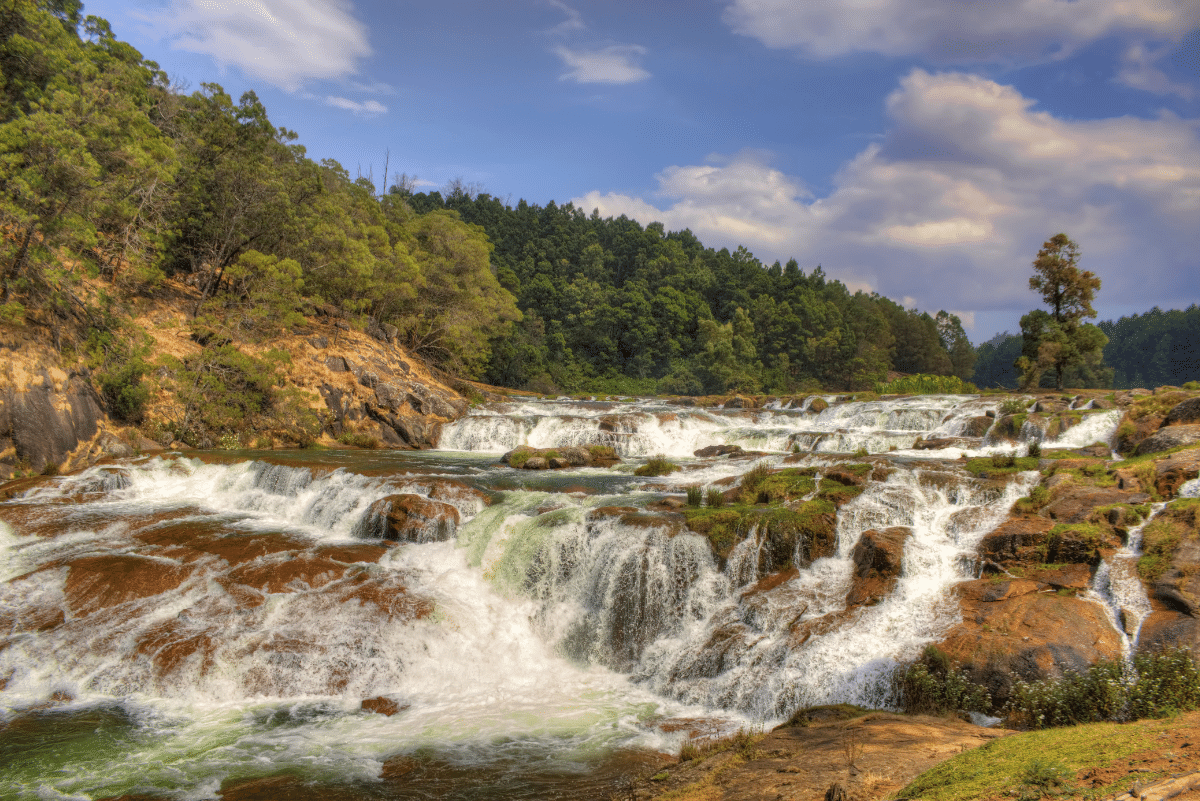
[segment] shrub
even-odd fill
[[[1123,715],[1127,698],[1129,677],[1123,663],[1118,661],[1103,661],[1093,665],[1086,673],[1069,673],[1060,679],[1049,679],[1033,682],[1016,681],[1006,712],[1011,723],[1027,728],[1045,728],[1120,719]]]
[[[1140,654],[1134,658],[1134,669],[1137,674],[1137,680],[1130,692],[1128,713],[1131,718],[1162,717],[1179,712],[1200,708],[1200,670],[1186,647],[1154,654]]]
[[[144,419],[146,406],[150,396],[150,391],[142,382],[146,367],[145,363],[142,359],[135,357],[115,366],[112,370],[98,374],[100,389],[110,412],[117,419],[127,423],[138,424]]]
[[[998,416],[1004,416],[1017,415],[1026,413],[1027,409],[1027,405],[1025,401],[1016,398],[1012,398],[1001,403],[998,410]]]
[[[41,471],[40,475],[50,477],[59,475],[60,469],[60,464],[49,460],[45,465]]]
[[[741,499],[743,503],[752,504],[763,502],[770,502],[769,494],[760,492],[761,485],[766,478],[771,475],[771,467],[765,462],[758,462],[744,475],[741,484]]]
[[[1189,381],[1184,383],[1182,389],[1190,391],[1200,391],[1200,381]]]
[[[1013,454],[997,454],[991,454],[990,461],[992,466],[998,468],[1012,468],[1016,466],[1016,456]]]
[[[962,710],[969,711],[987,712],[991,709],[992,701],[986,689],[970,681],[963,672],[954,668],[946,654],[935,646],[929,644],[920,659],[896,674],[894,680],[902,708],[908,713],[942,715]]]
[[[663,454],[658,454],[634,471],[635,475],[643,477],[664,476],[681,469],[679,465],[669,462]]]
[[[975,394],[979,391],[974,384],[964,381],[956,376],[947,376],[923,374],[914,374],[876,385],[876,392],[880,394]]]
[[[339,443],[353,447],[371,450],[381,447],[378,439],[370,434],[359,432],[354,433],[350,432],[344,432],[338,438]]]
[[[686,489],[687,505],[693,507],[699,507],[702,505],[703,497],[703,493],[701,488],[697,486],[693,486]]]
[[[1020,778],[1021,785],[1018,797],[1021,801],[1035,801],[1046,795],[1062,792],[1069,789],[1076,774],[1060,761],[1043,758],[1035,758],[1028,763],[1022,771]]]
[[[1050,500],[1050,492],[1045,486],[1039,485],[1034,487],[1029,496],[1019,499],[1014,508],[1018,513],[1027,514],[1034,514],[1048,504]]]
[[[1041,443],[1036,440],[1032,440],[1028,443],[1027,450],[1027,456],[1033,458],[1040,458],[1042,454]]]
[[[521,468],[534,455],[533,451],[522,447],[515,451],[509,458],[509,465],[514,468]]]
[[[618,456],[615,450],[612,446],[604,445],[590,445],[585,446],[594,460],[618,460]]]
[[[716,487],[707,489],[707,505],[711,508],[722,508],[725,504],[725,497],[723,491]]]

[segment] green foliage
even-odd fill
[[[725,504],[725,497],[723,491],[716,487],[707,489],[706,497],[707,507],[714,509],[721,509]]]
[[[1060,679],[1050,679],[1032,682],[1018,681],[1014,684],[1010,701],[1005,711],[1009,722],[1024,728],[1045,728],[1120,719],[1125,709],[1128,693],[1129,677],[1122,662],[1101,661],[1084,673],[1068,673]]]
[[[1013,508],[1016,513],[1029,515],[1035,514],[1050,502],[1050,494],[1048,489],[1042,485],[1038,485],[1031,491],[1029,496],[1019,499]]]
[[[943,715],[963,711],[989,712],[993,703],[986,689],[970,681],[966,674],[953,666],[944,652],[933,645],[928,645],[920,659],[895,674],[894,679],[895,689],[900,699],[900,707],[909,714],[924,714]]]
[[[978,392],[977,386],[955,375],[936,375],[916,374],[902,377],[889,382],[876,385],[876,392],[883,394],[910,394],[917,395],[940,394],[974,394]]]
[[[1047,370],[1054,370],[1057,389],[1064,387],[1064,375],[1068,367],[1081,367],[1095,371],[1102,365],[1103,349],[1109,338],[1096,326],[1083,324],[1083,319],[1097,316],[1091,304],[1101,282],[1092,272],[1078,270],[1079,247],[1064,234],[1057,234],[1045,243],[1034,262],[1034,273],[1029,282],[1030,288],[1039,292],[1051,311],[1035,310],[1021,318],[1023,343],[1022,355],[1015,365],[1021,373],[1022,387],[1029,388],[1037,385]],[[1099,385],[1107,385],[1102,376]]]
[[[1042,450],[1040,441],[1032,440],[1027,444],[1027,451],[1026,455],[1031,458],[1040,458],[1042,454]]]
[[[679,465],[672,463],[666,459],[665,455],[660,454],[651,458],[643,465],[639,467],[634,471],[634,475],[645,477],[651,477],[667,475],[681,469]]]
[[[973,475],[986,478],[996,476],[1009,475],[1019,472],[1038,470],[1038,459],[1027,457],[1016,457],[1011,455],[995,454],[989,457],[969,459],[964,468]]]
[[[509,465],[514,468],[522,468],[527,461],[534,456],[534,451],[521,447],[509,456]]]
[[[339,443],[357,448],[372,450],[381,447],[378,438],[364,432],[345,432],[337,437]]]
[[[1200,708],[1200,670],[1190,650],[1183,648],[1152,654],[1142,653],[1134,657],[1134,669],[1138,679],[1129,692],[1128,716],[1132,719],[1165,717],[1176,713]]]
[[[57,462],[49,461],[44,465],[40,475],[50,477],[59,475],[60,470],[60,466]]]
[[[698,508],[702,506],[703,498],[703,491],[701,487],[697,486],[691,486],[686,488],[687,506]]]
[[[110,413],[118,420],[134,424],[142,423],[151,391],[142,381],[146,368],[145,362],[139,357],[133,357],[98,376],[101,393],[105,399]]]
[[[604,445],[593,445],[585,446],[594,460],[603,461],[615,461],[619,459],[618,455],[612,446]]]
[[[1070,789],[1076,774],[1060,761],[1043,758],[1034,758],[1022,770],[1020,776],[1020,785],[1018,798],[1024,801],[1036,801],[1046,795],[1064,792]]]
[[[765,462],[758,462],[742,477],[740,494],[742,503],[750,504],[763,503],[769,503],[772,499],[770,493],[764,492],[760,494],[760,488],[765,480],[771,475],[770,465]]]
[[[1028,403],[1022,399],[1010,398],[1001,403],[998,410],[998,416],[1025,415],[1028,408]]]
[[[228,433],[238,434],[248,429],[262,416],[269,412],[275,400],[277,378],[274,365],[267,361],[249,356],[230,343],[205,348],[197,355],[184,361],[176,377],[176,394],[183,407],[182,414],[176,425],[178,438],[191,446],[210,447],[220,435]]]

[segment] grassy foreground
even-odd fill
[[[927,801],[961,801],[1008,797],[1035,799],[1050,796],[1077,798],[1096,798],[1127,790],[1136,782],[1146,784],[1163,777],[1200,769],[1192,740],[1196,740],[1200,712],[1157,720],[1145,720],[1128,723],[1098,723],[1028,732],[998,739],[949,759],[923,773],[894,797],[898,799],[923,799]]]

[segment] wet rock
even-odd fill
[[[442,479],[431,484],[428,493],[430,498],[448,503],[458,508],[461,514],[474,514],[491,504],[491,498],[485,493],[461,482],[447,479]]]
[[[97,436],[89,447],[86,454],[86,463],[91,465],[102,459],[113,459],[128,458],[135,455],[134,448],[127,442],[110,432],[104,431]]]
[[[953,628],[938,646],[954,661],[961,665],[971,680],[987,688],[996,704],[1003,705],[1009,699],[1014,680],[1034,681],[1049,678],[1060,678],[1067,672],[1082,672],[1101,659],[1113,659],[1120,656],[1120,640],[1100,605],[1081,598],[1036,591],[1038,584],[1030,581],[996,581],[982,579],[958,585],[956,589],[964,621]]]
[[[828,402],[819,397],[813,399],[808,408],[808,411],[815,413],[819,413],[825,411],[829,406]]]
[[[874,602],[885,597],[892,591],[901,572],[905,542],[913,535],[910,527],[892,527],[882,531],[870,530],[863,532],[852,553],[854,568],[851,588],[847,595],[846,606],[855,606]]]
[[[712,445],[694,451],[693,456],[701,458],[706,458],[729,455],[740,455],[744,453],[743,447],[736,445]]]
[[[913,448],[919,450],[928,450],[943,449],[951,447],[962,448],[974,448],[980,446],[980,440],[966,437],[945,437],[941,438],[922,439],[914,443]]]
[[[1165,427],[1160,429],[1139,443],[1135,451],[1136,455],[1155,453],[1200,442],[1200,424],[1182,424]]]
[[[408,704],[402,705],[392,699],[385,696],[379,696],[368,699],[364,699],[361,703],[360,708],[364,711],[371,712],[389,717],[393,716],[409,708]]]
[[[527,459],[522,467],[527,470],[542,470],[549,469],[550,465],[549,460],[539,456],[535,456]]]
[[[1165,420],[1165,425],[1174,425],[1200,423],[1200,395],[1183,401],[1169,410]]]
[[[458,509],[447,503],[418,495],[405,493],[389,496],[373,503],[366,517],[365,534],[383,539],[419,543],[448,540],[456,534],[460,520]]]
[[[244,564],[227,574],[232,582],[273,594],[294,592],[300,589],[316,589],[342,577],[348,568],[346,564],[327,557],[301,554],[294,557],[257,560]]]
[[[964,424],[961,434],[965,437],[978,438],[984,437],[994,421],[992,417],[987,415],[973,417]]]
[[[1069,402],[1058,399],[1043,399],[1037,401],[1034,407],[1035,412],[1047,414],[1055,414],[1069,409]]]
[[[1048,584],[1055,589],[1065,589],[1081,591],[1088,589],[1091,584],[1093,573],[1088,564],[1078,563],[1073,563],[1051,570],[1044,571],[1036,575],[1037,579]]]
[[[1054,524],[1052,521],[1039,517],[1031,518],[1009,518],[982,539],[979,546],[979,553],[985,558],[1000,562],[1019,560],[1045,542],[1047,534]]]
[[[168,592],[182,584],[189,574],[186,569],[169,561],[127,554],[104,555],[71,560],[64,589],[70,609],[75,616],[83,616],[102,609]]]
[[[1091,400],[1089,408],[1101,410],[1110,410],[1116,408],[1117,405],[1114,401],[1104,397],[1096,397]]]
[[[1157,473],[1155,480],[1155,487],[1160,496],[1167,498],[1173,497],[1181,485],[1190,480],[1200,477],[1200,449],[1192,449],[1168,456],[1156,461],[1155,465]]]
[[[724,403],[724,408],[731,409],[750,409],[757,408],[756,402],[751,398],[743,396],[735,396]]]

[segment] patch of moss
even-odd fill
[[[821,480],[820,487],[816,497],[829,502],[838,508],[862,493],[863,488],[855,485],[847,485],[827,478]]]
[[[1046,546],[1047,559],[1052,562],[1073,563],[1090,563],[1098,560],[1100,548],[1108,543],[1111,533],[1109,527],[1094,523],[1079,523],[1077,524],[1060,524],[1055,526],[1048,532]]]
[[[641,477],[650,477],[667,475],[681,469],[679,465],[670,462],[660,455],[652,458],[634,471],[634,475]]]
[[[723,564],[736,544],[757,526],[766,539],[772,569],[783,569],[790,566],[790,560],[798,542],[802,544],[801,553],[808,562],[821,555],[832,546],[836,530],[836,507],[827,500],[814,500],[792,508],[778,505],[765,507],[739,503],[732,506],[717,508],[688,508],[685,512],[687,525],[690,530],[706,537],[715,556]]]
[[[1174,519],[1168,515],[1161,515],[1142,529],[1142,545],[1143,555],[1138,562],[1138,574],[1148,582],[1157,582],[1170,566],[1172,556],[1176,548],[1188,534],[1188,528],[1182,521]]]
[[[1016,473],[1038,469],[1038,459],[1031,457],[1015,457],[1012,466],[1004,467],[997,467],[990,456],[968,460],[965,469],[973,475],[983,478],[989,478],[999,476],[1016,474]]]
[[[811,468],[790,468],[775,472],[761,479],[756,489],[759,503],[767,503],[790,500],[796,500],[807,496],[816,489],[816,485]]]

